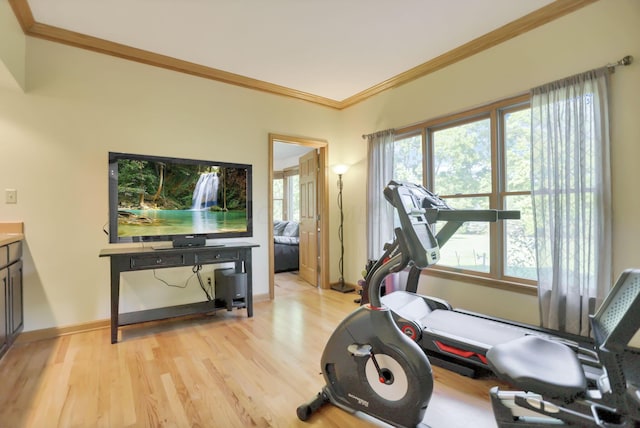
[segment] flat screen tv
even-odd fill
[[[109,243],[173,241],[189,237],[216,239],[252,236],[252,165],[203,160],[185,159],[109,152]]]

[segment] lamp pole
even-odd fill
[[[338,189],[339,189],[337,202],[340,212],[340,225],[338,231],[338,235],[340,243],[340,256],[338,268],[339,268],[339,277],[338,284],[332,286],[331,289],[344,293],[354,291],[354,288],[345,284],[343,273],[344,263],[343,265],[344,253],[343,228],[344,217],[343,214],[342,197],[343,183],[342,176],[349,167],[342,165],[338,165],[334,167],[334,171],[338,176]]]

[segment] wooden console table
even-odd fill
[[[110,257],[111,273],[110,277],[111,297],[111,343],[116,343],[118,339],[118,327],[133,324],[187,315],[213,312],[228,308],[216,300],[124,313],[119,313],[120,284],[121,273],[132,271],[226,263],[233,262],[235,266],[235,273],[246,273],[246,296],[242,305],[247,309],[248,318],[253,316],[252,300],[252,266],[251,249],[259,245],[241,242],[234,242],[219,246],[213,246],[153,249],[149,247],[145,248],[109,248],[101,250],[99,257]]]

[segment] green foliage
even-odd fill
[[[526,225],[522,222],[514,221],[510,221],[507,227],[507,248],[505,273],[510,276],[526,278],[537,281],[535,235],[526,233],[525,228]]]
[[[119,168],[118,175],[118,187],[119,199],[123,205],[130,207],[137,206],[144,197],[149,194],[147,189],[152,189],[157,180],[155,171],[147,161],[131,160],[121,161],[118,164]]]
[[[194,189],[197,182],[201,174],[210,171],[204,170],[200,167],[195,167],[191,165],[173,164],[168,164],[165,173],[165,181],[163,193],[164,203],[162,209],[187,209],[191,208]]]
[[[406,138],[399,139],[394,142],[394,147],[393,178],[396,180],[414,183],[422,183],[423,172],[422,169],[423,160],[422,153],[422,140],[421,135],[417,135]]]
[[[506,189],[508,191],[530,191],[531,187],[531,179],[530,175],[531,165],[531,145],[530,110],[526,109],[505,114],[504,132]]]
[[[246,187],[246,175],[245,171],[237,169],[225,169],[223,179],[224,185],[222,190],[224,193],[223,198],[227,210],[242,210],[246,209],[247,200]]]
[[[490,193],[492,188],[491,159],[491,144],[490,123],[489,118],[433,132],[434,189],[437,193],[445,195]]]
[[[120,208],[184,209],[190,209],[194,187],[201,172],[197,166],[177,164],[162,164],[154,162],[135,160],[119,160],[118,165],[118,188]],[[156,200],[151,200],[160,186],[161,179],[163,179],[160,195]]]

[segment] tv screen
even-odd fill
[[[171,241],[178,237],[195,236],[211,239],[252,236],[252,165],[203,160],[184,159],[109,152],[109,243],[157,241]]]

